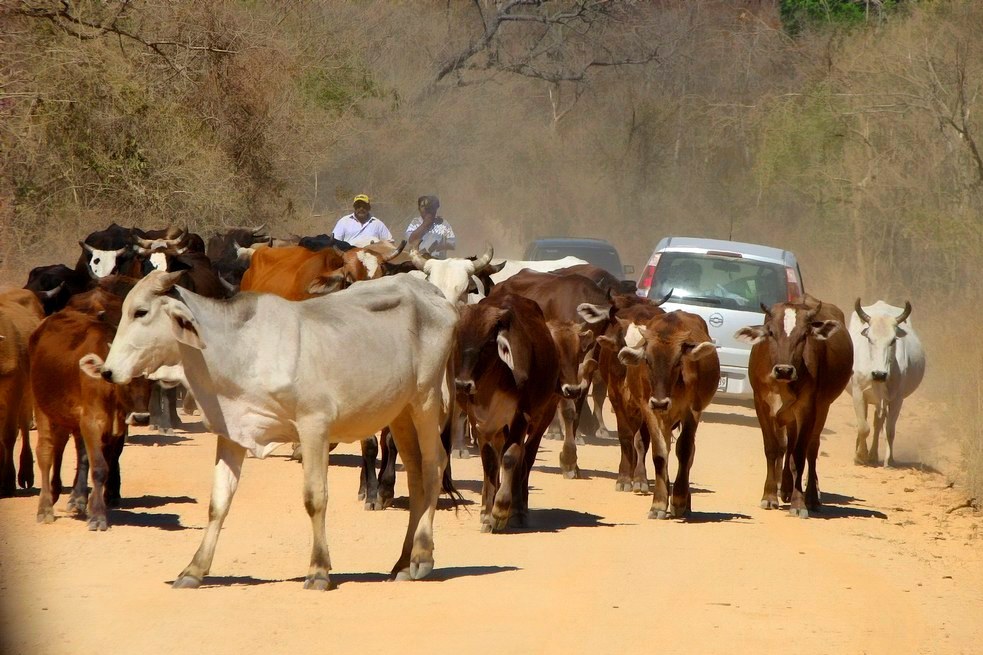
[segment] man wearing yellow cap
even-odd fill
[[[334,228],[333,233],[334,238],[350,243],[357,246],[367,244],[374,240],[392,240],[392,235],[383,222],[372,215],[369,196],[360,193],[353,200],[353,212],[340,218]]]

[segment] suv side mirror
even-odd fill
[[[623,270],[625,275],[633,275],[635,271],[634,267],[631,265],[627,264],[623,265]]]

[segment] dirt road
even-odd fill
[[[66,516],[61,498],[53,525],[35,524],[36,494],[0,500],[0,627],[4,653],[230,653],[381,652],[476,653],[776,652],[817,653],[979,653],[983,646],[983,521],[969,510],[945,511],[966,499],[939,474],[912,466],[887,471],[853,466],[853,411],[844,395],[834,407],[824,435],[819,471],[826,509],[807,521],[758,508],[764,476],[764,456],[752,409],[713,405],[698,433],[692,518],[687,522],[647,520],[649,498],[613,491],[618,449],[614,441],[595,442],[580,448],[580,465],[590,479],[567,481],[558,474],[558,442],[546,441],[532,479],[530,529],[498,536],[478,532],[479,461],[454,461],[454,473],[469,505],[461,511],[439,510],[435,524],[437,570],[426,582],[393,583],[386,576],[397,556],[407,520],[405,486],[398,487],[396,508],[366,513],[357,500],[357,446],[346,446],[332,455],[328,527],[335,589],[324,594],[301,589],[312,537],[301,497],[301,468],[280,452],[264,461],[248,459],[206,586],[196,591],[173,591],[168,585],[192,557],[206,520],[215,438],[194,422],[176,437],[135,434],[123,454],[123,509],[110,513],[111,530],[90,534],[83,523]],[[945,444],[944,435],[934,434],[928,406],[915,404],[900,423],[899,453],[903,461],[917,432],[921,446]]]

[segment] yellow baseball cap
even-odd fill
[[[370,205],[370,197],[365,194],[360,194],[355,196],[353,200],[353,204],[363,202],[368,205]]]

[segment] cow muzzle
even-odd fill
[[[113,375],[112,370],[104,368],[101,373],[102,378],[106,381],[112,383],[113,381]]]
[[[666,412],[670,410],[672,403],[670,398],[663,398],[659,399],[653,398],[649,398],[648,404],[650,409],[656,412]]]
[[[468,379],[468,380],[457,378],[455,380],[455,384],[458,391],[466,394],[470,396],[474,394],[476,389],[475,381]]]
[[[797,378],[797,372],[795,367],[786,365],[774,365],[772,372],[773,377],[778,381],[785,382],[794,382]]]
[[[873,381],[878,382],[885,382],[888,376],[888,372],[884,371],[872,371],[871,376]]]

